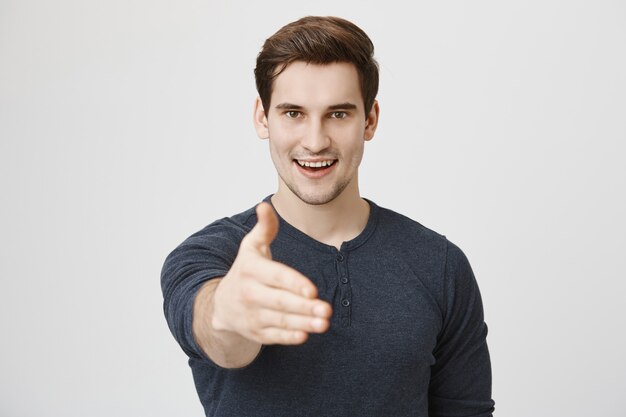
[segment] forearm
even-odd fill
[[[261,344],[250,340],[234,332],[217,330],[212,325],[215,289],[221,283],[221,278],[215,278],[205,283],[197,293],[193,307],[193,321],[192,325],[194,337],[197,343],[207,356],[218,365],[225,368],[240,368],[246,366],[256,358],[262,346]]]

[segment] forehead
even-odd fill
[[[274,81],[271,99],[272,106],[287,102],[300,105],[304,107],[324,107],[339,103],[350,102],[356,104],[360,109],[363,105],[363,101],[359,81],[358,73],[355,66],[351,63],[311,64],[300,61],[296,61],[285,68],[281,74]]]

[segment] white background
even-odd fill
[[[513,1],[394,2],[352,1],[282,2],[0,0],[0,282],[0,416],[202,416],[185,356],[169,333],[163,316],[159,277],[163,259],[184,238],[217,218],[243,211],[276,189],[276,177],[264,142],[257,139],[250,120],[255,93],[253,74],[256,55],[264,40],[287,22],[308,14],[339,15],[354,21],[373,38],[381,70],[381,121],[376,138],[367,145],[360,178],[363,195],[446,235],[467,253],[482,289],[493,364],[494,395],[497,416],[624,416],[623,395],[626,385],[625,334],[626,206],[626,4],[622,1]]]

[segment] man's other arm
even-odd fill
[[[434,417],[446,417],[452,415],[462,417],[491,417],[494,409],[494,403],[491,397],[491,387],[492,383],[490,357],[486,341],[487,329],[484,318],[481,295],[469,262],[461,250],[448,241],[444,278],[444,322],[434,354],[436,362],[432,367],[429,394],[429,416]]]

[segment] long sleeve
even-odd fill
[[[164,313],[171,332],[189,358],[205,359],[205,356],[197,345],[193,336],[192,323],[193,304],[197,293],[203,283],[210,279],[226,275],[235,259],[240,242],[246,232],[223,221],[218,221],[208,226],[201,231],[191,236],[170,253],[164,263],[161,274],[161,284],[164,300]]]
[[[436,362],[431,369],[431,378],[429,390],[429,417],[491,417],[494,409],[494,403],[491,397],[491,364],[486,340],[487,326],[484,321],[483,307],[480,292],[470,265],[465,255],[457,246],[448,241],[444,282],[444,320],[434,354]]]

